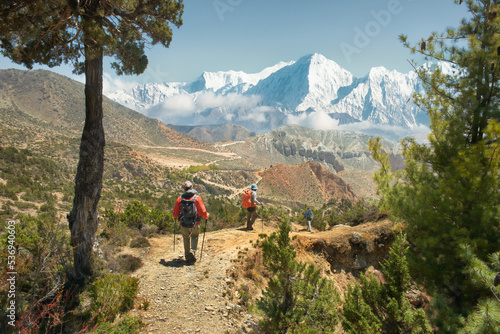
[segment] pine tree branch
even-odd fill
[[[414,68],[415,72],[423,82],[427,82],[433,89],[435,91],[440,95],[448,99],[453,101],[454,99],[453,97],[440,90],[439,88],[430,82],[425,79],[420,73],[415,66],[411,61],[407,60],[412,67]]]
[[[55,24],[55,25],[51,27],[40,36],[38,38],[35,48],[38,48],[43,39],[45,38],[52,33],[59,31],[62,26],[68,22],[69,18],[71,18],[73,14],[72,8],[69,6],[65,6],[63,13],[60,18],[59,22]]]

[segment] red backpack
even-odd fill
[[[242,197],[242,204],[243,208],[247,208],[252,207],[251,197],[252,191],[248,189],[244,191]]]

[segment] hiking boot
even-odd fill
[[[188,253],[186,257],[186,261],[190,263],[194,263],[196,262],[196,258],[194,254],[191,252],[189,253]]]

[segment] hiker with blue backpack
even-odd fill
[[[306,218],[308,225],[308,232],[312,232],[311,224],[313,219],[314,219],[314,215],[311,209],[309,207],[304,216]]]
[[[196,252],[198,243],[199,227],[202,217],[206,220],[209,218],[209,214],[206,209],[202,199],[193,188],[193,184],[189,181],[186,181],[183,185],[184,192],[176,201],[173,211],[173,216],[175,219],[179,218],[180,229],[183,237],[185,256],[185,260],[190,263],[196,263]]]

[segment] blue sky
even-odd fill
[[[193,81],[204,71],[241,70],[252,74],[281,61],[296,60],[305,55],[316,52],[322,54],[358,76],[365,76],[371,67],[380,66],[404,72],[412,70],[407,60],[413,57],[399,42],[398,35],[404,32],[412,42],[427,36],[433,31],[443,31],[447,27],[457,27],[461,19],[467,15],[465,5],[458,6],[451,0],[345,0],[338,1],[315,0],[185,0],[184,24],[178,29],[174,27],[174,36],[170,48],[155,47],[148,50],[149,66],[145,73],[140,76],[126,76],[116,77],[106,60],[106,90],[134,83],[185,81]],[[50,70],[72,77],[70,66],[61,66]],[[0,56],[0,68],[21,67]]]

